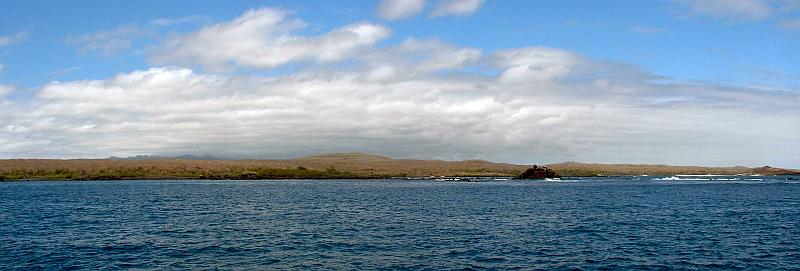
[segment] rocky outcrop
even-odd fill
[[[536,165],[534,165],[525,171],[517,177],[517,179],[530,180],[534,179],[557,178],[561,177],[559,174],[545,166],[540,167]]]

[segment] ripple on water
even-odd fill
[[[800,220],[800,184],[765,177],[765,181],[694,181],[602,178],[565,182],[518,182],[456,183],[413,181],[365,181],[343,180],[313,181],[157,181],[0,183],[0,270],[195,269],[405,269],[458,270],[491,269],[601,269],[788,270],[800,269],[800,248],[798,224]]]

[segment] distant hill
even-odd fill
[[[174,179],[208,178],[217,179],[322,178],[369,178],[439,176],[516,176],[531,166],[477,160],[455,161],[403,159],[395,159],[379,155],[359,153],[334,153],[309,156],[291,159],[257,160],[219,160],[210,155],[198,156],[189,155],[176,157],[143,155],[123,158],[58,160],[38,159],[20,159],[0,160],[0,180],[35,179]],[[592,164],[571,162],[546,165],[551,169],[564,177],[587,176],[651,175],[703,174],[734,175],[739,174],[782,175],[800,175],[800,171],[788,169],[773,168],[768,166],[755,168],[741,167],[708,167],[631,164]]]

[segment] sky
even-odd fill
[[[208,154],[225,158],[287,158],[329,152],[365,152],[400,158],[459,160],[474,159],[527,164],[569,161],[611,163],[654,163],[680,165],[800,167],[800,0],[591,0],[571,1],[503,0],[263,1],[2,1],[0,12],[0,158],[101,158],[111,156]]]

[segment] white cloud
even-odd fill
[[[97,52],[104,56],[111,56],[131,48],[135,40],[141,38],[154,38],[158,35],[150,30],[141,29],[134,26],[123,26],[112,30],[95,32],[67,38],[67,42],[78,46],[79,53]]]
[[[177,36],[167,40],[149,57],[153,62],[161,64],[200,65],[210,70],[219,71],[230,69],[231,65],[265,69],[274,68],[294,61],[311,60],[322,62],[330,62],[339,60],[351,55],[358,48],[373,44],[389,36],[390,31],[383,26],[367,23],[357,23],[338,28],[319,36],[305,37],[293,33],[306,25],[298,19],[291,19],[285,11],[267,8],[248,11],[232,21],[208,26],[189,34]]]
[[[541,47],[533,47],[531,48],[524,48],[512,49],[500,51],[494,54],[496,64],[500,67],[505,69],[499,79],[504,82],[511,82],[524,83],[534,81],[543,81],[560,79],[574,72],[575,66],[583,61],[579,56],[574,53],[568,51],[557,49]]]
[[[12,35],[2,36],[0,36],[0,46],[7,46],[15,44],[23,41],[27,39],[30,35],[30,33],[26,31],[22,31]]]
[[[14,87],[5,85],[0,85],[0,98],[9,94],[14,90]]]
[[[800,19],[785,19],[787,20],[783,20],[778,24],[783,28],[789,30],[800,31]]]
[[[432,11],[431,16],[435,17],[451,15],[456,16],[467,16],[471,15],[479,9],[484,2],[484,0],[441,0],[435,9]]]
[[[408,38],[398,45],[385,47],[365,52],[356,58],[362,64],[359,70],[355,71],[365,75],[370,79],[379,81],[396,80],[423,77],[436,72],[456,70],[474,64],[480,60],[482,56],[481,50],[474,48],[461,48],[435,40],[423,40],[412,38]]]
[[[696,15],[706,15],[721,19],[733,21],[753,21],[765,19],[772,15],[774,11],[767,0],[678,0],[688,7],[690,13]]]
[[[394,20],[413,16],[419,14],[424,9],[426,1],[424,0],[383,0],[378,6],[376,10],[377,15],[385,19],[390,20]]]

